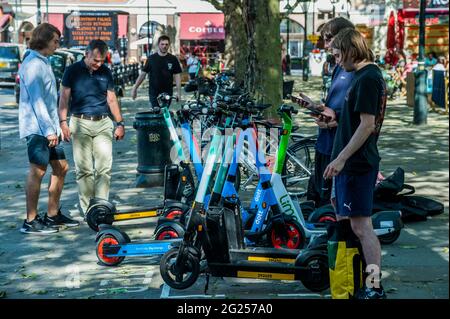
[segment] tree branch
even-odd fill
[[[213,5],[217,10],[222,11],[223,11],[224,7],[223,3],[221,3],[217,0],[201,0],[207,2]]]

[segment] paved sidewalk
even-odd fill
[[[28,166],[25,142],[18,138],[17,106],[3,103],[0,107],[0,186],[0,296],[4,293],[7,298],[240,298],[329,298],[329,291],[322,294],[312,294],[300,284],[286,281],[277,282],[211,278],[208,295],[203,295],[204,277],[200,278],[194,286],[184,291],[175,291],[164,285],[159,273],[159,257],[126,259],[120,267],[110,268],[98,265],[95,253],[95,233],[84,223],[78,228],[64,230],[55,235],[43,236],[22,235],[19,231],[25,217],[25,200],[24,187]],[[434,113],[429,113],[427,126],[412,126],[413,109],[405,105],[403,101],[389,102],[380,142],[380,150],[382,158],[381,170],[385,176],[389,175],[399,166],[405,170],[405,182],[414,186],[417,194],[431,197],[445,203],[445,213],[422,222],[410,223],[405,226],[400,237],[393,245],[383,246],[383,283],[390,299],[419,298],[431,299],[448,297],[449,226],[448,222],[449,192],[449,147],[448,140],[449,128],[448,117]],[[122,99],[122,109],[125,116],[126,134],[124,141],[114,142],[114,155],[111,191],[111,200],[120,207],[153,206],[162,202],[162,187],[150,189],[134,188],[137,162],[136,147],[136,135],[132,125],[136,112],[145,111],[147,106],[146,89],[141,88],[137,102],[126,98]],[[75,218],[82,221],[76,206],[77,194],[71,145],[66,143],[65,148],[70,165],[62,199],[63,206]],[[153,233],[156,221],[149,219],[140,222],[137,226],[127,222],[120,225],[134,241],[148,239]],[[317,98],[321,80],[315,79],[306,84],[296,76],[294,94],[300,90]],[[304,133],[315,133],[316,127],[307,115],[299,115],[297,121]],[[42,188],[39,211],[45,213],[47,197],[46,191],[47,175]]]

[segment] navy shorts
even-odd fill
[[[335,185],[336,205],[337,215],[342,216],[354,217],[357,216],[371,216],[373,205],[373,197],[378,171],[378,169],[374,169],[367,173],[362,175],[349,175],[342,173],[335,177]]]
[[[56,147],[49,147],[48,144],[49,143],[47,138],[39,135],[34,134],[26,137],[28,153],[29,162],[36,165],[43,166],[47,167],[50,161],[55,160],[64,160],[66,159],[63,147],[60,142]]]

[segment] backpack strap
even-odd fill
[[[414,186],[407,184],[403,184],[402,189],[402,191],[406,189],[407,190],[409,191],[405,193],[401,193],[401,195],[410,195],[415,193],[415,189]]]

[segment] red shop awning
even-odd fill
[[[55,26],[61,33],[62,34],[64,34],[64,14],[60,13],[49,13],[48,18],[48,23],[49,23]]]
[[[180,40],[221,40],[225,39],[224,19],[224,15],[220,13],[199,13],[201,14],[193,13],[180,13]]]

